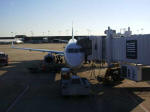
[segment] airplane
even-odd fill
[[[77,45],[77,41],[74,37],[73,32],[73,25],[72,27],[72,37],[69,41],[65,47],[64,51],[49,50],[47,49],[40,49],[24,48],[16,47],[13,45],[13,41],[12,44],[12,46],[10,47],[17,49],[27,50],[32,51],[47,52],[51,55],[52,54],[56,54],[62,56],[64,56],[65,61],[68,66],[69,67],[73,69],[79,68],[82,64],[84,60],[84,54],[81,46]]]
[[[23,41],[19,39],[2,39],[1,41],[0,39],[0,43],[5,44],[11,44],[12,42],[18,44],[24,43],[23,42]]]
[[[17,39],[16,38],[15,43],[19,44],[23,43],[23,41],[19,39]]]

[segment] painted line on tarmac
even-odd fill
[[[11,110],[17,103],[27,91],[29,89],[29,85],[27,85],[25,89],[23,91],[15,100],[8,108],[6,111],[6,112],[10,112]]]

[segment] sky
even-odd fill
[[[117,32],[123,31],[123,29],[129,26],[134,34],[138,34],[143,33],[145,34],[150,33],[150,0],[0,0],[0,37],[6,36],[10,36],[21,35],[21,34],[29,36],[40,36],[44,35],[45,36],[50,35],[54,36],[65,35],[71,35],[72,23],[73,21],[74,33],[76,35],[104,35],[104,29],[105,31],[109,25],[113,29],[117,30]]]

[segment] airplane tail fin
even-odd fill
[[[72,38],[74,41],[74,35],[73,32],[74,34],[73,29],[73,21],[72,23]]]

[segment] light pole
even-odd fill
[[[11,36],[13,37],[13,32],[11,32]]]
[[[50,32],[48,29],[48,37]]]
[[[31,36],[33,36],[33,31],[29,31],[31,32]]]
[[[88,36],[90,36],[91,31],[92,30],[88,29],[87,28]]]
[[[145,29],[141,28],[141,34],[144,34],[143,31]]]

